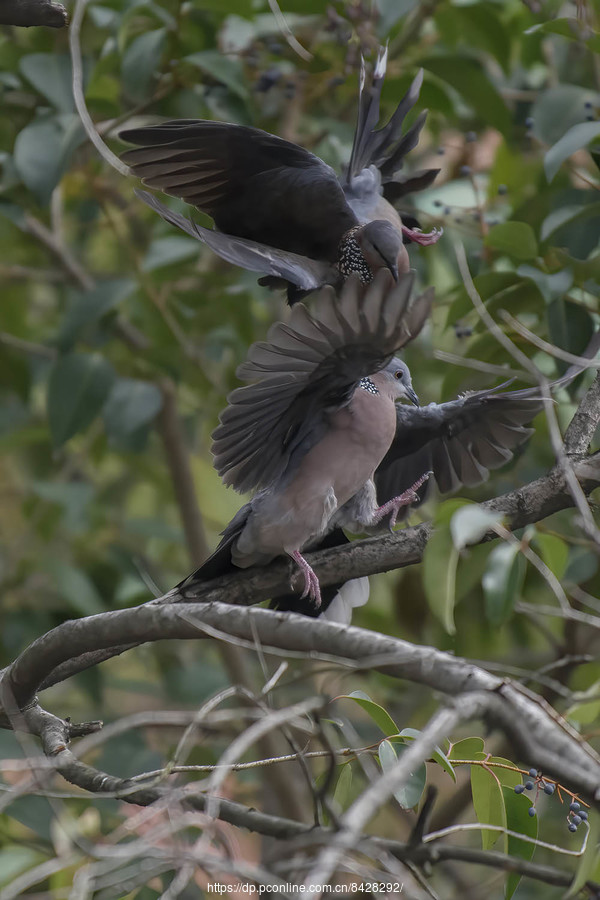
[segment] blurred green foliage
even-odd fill
[[[87,139],[73,101],[68,30],[2,28],[0,35],[0,282],[0,576],[3,602],[0,647],[4,665],[35,637],[67,618],[136,604],[180,580],[192,568],[159,425],[165,385],[174,385],[181,435],[189,456],[209,547],[241,502],[221,485],[210,464],[209,437],[247,347],[285,312],[283,297],[260,288],[254,275],[232,268],[152,214],[133,195],[134,182],[110,168]],[[117,154],[119,127],[160,117],[202,117],[254,125],[299,142],[338,168],[349,156],[354,125],[360,51],[371,61],[379,43],[389,40],[388,73],[383,94],[383,115],[389,116],[419,67],[426,70],[419,109],[431,110],[419,147],[409,157],[410,168],[442,167],[436,185],[411,199],[422,226],[444,225],[445,236],[434,248],[409,248],[421,285],[436,284],[437,300],[430,328],[405,353],[422,403],[454,398],[460,390],[488,387],[502,380],[492,367],[505,367],[508,379],[518,365],[476,316],[458,274],[453,243],[463,241],[480,296],[505,332],[549,377],[559,376],[567,366],[536,349],[497,317],[505,309],[542,338],[572,353],[581,353],[597,325],[600,290],[599,136],[600,94],[598,15],[592,3],[526,3],[519,0],[384,0],[327,4],[322,0],[288,0],[280,5],[293,34],[311,57],[305,60],[287,41],[265,0],[108,0],[89,4],[81,32],[86,104],[100,134]],[[588,653],[590,636],[556,618],[537,623],[514,612],[515,600],[550,603],[549,588],[537,571],[505,545],[457,551],[449,527],[454,506],[432,501],[410,521],[433,517],[441,525],[423,571],[413,568],[372,579],[372,601],[356,616],[358,624],[519,669],[543,665],[562,653]],[[132,710],[198,704],[227,680],[214,647],[164,645],[125,656],[56,689],[47,700],[53,710],[76,718],[111,718]],[[563,582],[599,596],[598,559],[569,510],[527,530],[524,539]],[[5,883],[53,853],[50,805],[40,798],[24,797],[1,822],[7,850],[0,850],[0,879]],[[480,488],[460,495],[474,501],[502,493],[542,475],[554,461],[542,415],[533,438],[519,457]],[[118,775],[158,766],[168,757],[173,735],[145,739],[131,732],[108,745],[99,764]],[[433,701],[416,688],[391,698],[384,678],[372,677],[369,693],[393,711],[400,726],[421,725]],[[86,835],[114,827],[119,806],[75,801],[70,812]],[[581,691],[599,681],[600,666],[594,663],[560,675]],[[558,418],[566,425],[590,377],[559,395]],[[560,896],[551,887],[520,886],[516,897]],[[194,761],[213,762],[224,745],[205,745]],[[1,757],[19,753],[11,735],[0,734]],[[546,835],[566,844],[549,809]],[[436,358],[434,348],[467,360],[467,366]],[[49,887],[65,886],[63,871]],[[147,887],[139,898],[159,896]]]

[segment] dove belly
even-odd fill
[[[322,439],[306,453],[289,481],[255,497],[246,525],[232,549],[232,559],[235,565],[243,567],[266,563],[279,554],[300,550],[310,541],[326,532],[337,510],[364,488],[388,450],[394,437],[396,420],[394,403],[388,398],[358,390],[350,406],[335,413],[331,418],[331,427]]]

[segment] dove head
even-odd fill
[[[380,390],[385,391],[394,401],[405,399],[414,405],[419,407],[419,400],[417,395],[412,386],[412,382],[410,372],[407,365],[395,356],[387,366],[373,377],[373,381],[379,381]]]
[[[361,227],[358,239],[365,259],[373,273],[382,268],[388,268],[396,282],[398,279],[398,258],[403,249],[402,235],[391,223],[384,220],[375,220]]]

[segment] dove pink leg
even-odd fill
[[[412,229],[402,224],[402,233],[412,241],[424,246],[428,246],[437,243],[443,233],[443,228],[433,228],[431,232],[427,233],[423,233],[419,228]]]
[[[377,524],[383,518],[391,512],[390,523],[390,528],[395,527],[397,517],[400,510],[418,500],[418,496],[417,491],[428,479],[433,472],[429,471],[423,475],[406,491],[376,509],[373,515],[373,524]]]
[[[294,551],[288,554],[297,564],[303,572],[305,583],[304,590],[301,596],[302,598],[309,596],[317,609],[321,607],[321,597],[319,581],[314,571],[302,556],[299,551]]]

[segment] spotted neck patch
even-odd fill
[[[362,226],[358,225],[349,230],[343,237],[339,245],[339,254],[338,267],[340,272],[344,278],[348,277],[352,274],[357,274],[363,283],[370,283],[373,278],[373,273],[370,268],[365,259],[361,248],[356,238],[356,236]]]
[[[379,394],[379,390],[373,382],[369,377],[363,377],[359,382],[359,387],[369,393],[374,394]]]

